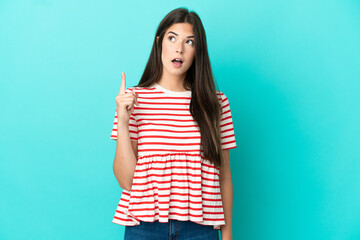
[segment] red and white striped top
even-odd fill
[[[156,83],[150,87],[136,87],[128,88],[126,92],[133,91],[137,93],[139,106],[135,106],[129,120],[129,132],[131,141],[138,141],[138,158],[132,184],[131,191],[123,190],[115,215],[111,222],[125,226],[139,225],[141,221],[151,222],[155,221],[166,222],[170,219],[185,221],[189,220],[204,225],[213,225],[214,229],[219,229],[225,222],[220,189],[219,176],[219,169],[203,156],[200,146],[200,134],[198,127],[189,110],[191,97],[191,91],[179,92],[169,91]],[[229,102],[224,93],[216,91],[222,107],[222,116],[220,126],[222,149],[236,148],[236,144],[232,119]],[[115,117],[110,139],[117,140],[117,114],[115,110]]]

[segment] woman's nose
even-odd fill
[[[176,52],[181,53],[183,53],[183,46],[182,42],[179,42],[176,47]]]

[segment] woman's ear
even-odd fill
[[[156,43],[158,43],[159,36],[157,36],[156,39]]]

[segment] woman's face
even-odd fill
[[[166,71],[166,75],[167,74],[183,77],[192,64],[194,59],[195,53],[195,39],[192,25],[188,23],[176,23],[171,26],[165,33],[162,44],[162,52],[161,57],[163,65],[163,71]],[[176,58],[181,59],[181,62],[172,61]]]

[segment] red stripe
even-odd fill
[[[170,155],[179,155],[183,156],[185,154],[183,153],[166,153],[162,154],[154,154],[143,156],[139,156],[139,160],[140,158],[149,157],[153,157],[157,156],[158,157],[162,157]],[[203,157],[202,155],[198,154],[187,154],[185,155],[194,156]],[[189,159],[188,161],[190,161]]]
[[[176,162],[183,163],[191,163],[196,164],[194,163],[199,163],[199,160],[180,159],[168,159],[167,162],[176,163]],[[154,157],[158,155],[161,157],[164,157],[171,154],[172,156],[177,155],[184,155],[184,153],[168,153],[166,154],[161,154],[163,155],[157,154],[153,154],[149,155],[141,156],[138,157],[138,160],[144,158]],[[209,165],[208,163],[204,162],[202,162],[201,165],[207,167],[207,168],[216,169],[218,170],[220,168],[217,168],[213,165]],[[160,163],[164,163],[164,161],[159,161],[153,160],[152,159],[151,164]],[[142,165],[146,165],[150,163],[148,162],[144,162],[140,163],[138,163],[136,164],[140,166]],[[190,156],[193,154],[185,154]],[[204,159],[202,156],[200,157]],[[200,156],[199,154],[198,156]],[[217,172],[216,174],[218,174]]]
[[[200,143],[178,143],[162,142],[140,142],[138,143],[139,147],[141,145],[163,145],[180,146],[200,146]]]
[[[222,139],[229,138],[230,137],[234,137],[234,134],[230,135],[226,136],[220,138]]]
[[[196,178],[196,177],[201,178],[201,174],[182,173],[177,173],[171,172],[173,173],[163,174],[156,174],[154,173],[146,174],[142,176],[133,176],[133,179],[147,179],[149,177],[164,177],[179,176],[190,176]],[[145,173],[148,170],[153,169],[155,168],[151,168],[149,169],[145,169]],[[181,168],[184,169],[188,169],[186,168]],[[138,172],[142,172],[140,171],[135,171]],[[158,169],[161,170],[163,169]],[[214,181],[216,181],[215,179]]]
[[[118,116],[116,114],[115,116],[114,123],[117,123],[117,120]],[[135,118],[131,116],[130,115],[130,119],[135,120]]]
[[[193,115],[189,114],[178,114],[162,113],[158,113],[155,115],[160,116],[158,115],[165,116],[186,116],[190,117]],[[132,115],[136,116],[141,115],[149,115],[153,116],[155,114],[153,113],[135,113]]]
[[[227,129],[220,132],[222,133],[230,131],[233,131],[233,128],[229,128],[231,129]]]
[[[143,136],[139,137],[139,139],[148,138],[159,138],[174,139],[199,139],[202,137],[198,136],[192,136],[182,137],[172,136],[168,136],[152,135],[146,135],[148,136]]]
[[[175,119],[154,119],[148,118],[150,119],[138,119],[138,121],[145,121],[143,120],[148,121],[154,121],[152,120],[157,121],[172,121],[187,122],[194,122],[194,120],[192,119],[187,120]]]
[[[220,189],[220,186],[215,186],[202,183],[202,187],[204,187],[216,189]]]
[[[216,172],[211,172],[204,170],[202,170],[202,173],[205,173],[209,175],[215,175],[219,176],[220,175]]]
[[[160,201],[157,199],[153,200],[155,201],[148,201],[136,202],[132,202],[131,205],[136,205],[138,206],[144,204],[156,204],[154,203],[163,204],[167,204],[170,202],[164,201]],[[202,204],[202,201],[194,201],[189,199],[187,200],[171,199],[171,202],[187,203],[196,204]],[[157,196],[156,192],[155,195]],[[118,206],[120,206],[119,204]]]
[[[234,122],[230,122],[222,125],[219,126],[222,127],[229,125],[232,125],[233,123]]]
[[[143,152],[156,151],[154,152],[159,151],[164,151],[179,152],[198,152],[199,150],[200,149],[188,150],[190,149],[184,150],[164,149],[139,149],[138,152]]]
[[[198,130],[178,131],[173,130],[161,129],[139,129],[139,133],[145,131],[151,131],[158,132],[160,131],[165,132],[180,133],[199,133],[199,131]]]
[[[188,97],[146,97],[138,96],[138,98],[149,99],[176,99],[189,100],[192,98]]]
[[[189,109],[188,108],[184,109],[180,108],[151,108],[143,107],[145,108],[141,107],[136,107],[136,109],[145,110],[153,110],[168,111],[174,110],[179,111],[189,111]],[[154,112],[153,114],[155,114]]]
[[[227,150],[232,149],[237,147],[235,146],[231,146],[233,147],[224,148],[221,150]]]
[[[230,144],[231,143],[235,143],[235,140],[231,141],[222,143],[222,145]]]
[[[220,179],[215,179],[207,178],[203,176],[202,175],[202,180],[204,180],[212,182],[218,182],[219,180]]]
[[[218,206],[214,205],[210,205],[202,204],[203,207],[212,208],[220,208],[224,207],[221,205],[216,205]]]
[[[167,162],[176,163],[176,162],[183,163],[191,163],[193,164],[200,163],[199,160],[180,159],[168,159]],[[151,159],[151,164],[160,163],[158,164],[163,164],[164,162],[163,160],[155,161],[157,160],[152,160]],[[143,162],[142,163],[138,163],[136,164],[140,166],[143,165],[148,165],[150,162]],[[146,156],[139,156],[138,159],[146,158],[150,158],[149,155],[144,155]],[[151,157],[154,157],[154,155],[156,156],[157,154],[152,154]],[[169,155],[168,153],[167,155]],[[203,164],[205,164],[204,162]]]
[[[181,180],[173,179],[169,181],[163,181],[153,180],[142,183],[133,183],[132,186],[145,186],[150,185],[155,183],[160,184],[164,184],[172,182],[173,183],[177,182],[181,183],[188,182],[194,184],[201,184],[202,187],[204,187],[216,189],[220,189],[220,186],[215,186],[202,183],[198,181],[186,180]],[[136,190],[134,189],[130,190],[132,191]],[[130,197],[134,197],[136,196],[132,196]]]
[[[209,201],[221,202],[223,200],[221,199],[217,199],[207,198],[203,197],[202,200]]]
[[[157,105],[157,104],[164,105],[190,105],[190,103],[176,103],[164,102],[166,103],[162,102],[148,102],[138,101],[138,103],[142,104]]]
[[[185,169],[196,170],[201,171],[201,167],[197,167],[179,166],[171,166],[163,168],[156,167],[150,166],[149,168],[143,169],[136,169],[135,173],[136,172],[146,172],[150,170],[158,170],[163,171],[173,169]],[[171,173],[174,175],[186,175],[186,173]],[[158,174],[156,175],[163,176],[171,176],[168,174]],[[201,175],[197,174],[199,175],[195,175],[194,177],[201,177]],[[194,175],[194,174],[189,173],[189,174]],[[155,162],[151,162],[152,164]],[[148,176],[150,175],[145,175]],[[182,162],[181,160],[180,162]]]
[[[174,209],[188,210],[197,211],[202,211],[203,209],[202,207],[196,208],[188,206],[183,207],[174,205],[169,208],[160,208],[159,206],[155,206],[155,208],[140,208],[132,209],[132,211],[152,211],[158,209],[160,211],[168,211]]]
[[[154,123],[139,123],[138,126],[152,125],[161,126],[165,126],[178,127],[182,128],[189,127],[196,127],[199,125],[178,125],[170,124]]]
[[[205,173],[211,175],[218,175],[218,173],[214,172],[210,172],[205,170],[201,170],[201,167],[197,168],[193,167],[188,167],[176,166],[161,168],[159,168],[151,166],[151,168],[143,169],[136,169],[135,173],[136,172],[146,172],[151,169],[156,170],[160,170],[177,169],[184,169],[199,170],[203,173]],[[144,165],[146,164],[144,161],[143,163],[139,163],[138,165]],[[164,163],[161,161],[157,161],[157,164],[158,163]],[[178,160],[178,162],[183,162],[182,160]],[[152,161],[151,163],[155,163],[156,161]]]
[[[145,198],[155,198],[156,195],[158,199],[161,198],[169,198],[171,196],[187,196],[195,198],[198,197],[202,197],[202,195],[200,194],[193,194],[183,193],[171,192],[171,194],[160,194],[157,192],[152,193],[154,194],[142,194],[141,196],[137,196],[133,195],[132,198],[136,199]],[[131,202],[130,205],[135,205],[138,203],[136,202]],[[183,200],[186,201],[187,203],[187,200]],[[142,205],[142,202],[141,203]]]
[[[186,214],[175,213],[177,212],[170,213],[169,211],[169,215],[161,215],[158,213],[153,214],[155,215],[136,215],[137,218],[156,218],[157,215],[160,218],[165,218],[169,219],[170,216],[175,216],[173,215],[180,216],[185,216],[198,217],[202,217],[202,215],[197,215],[189,213],[190,214],[184,213]],[[216,220],[222,221],[225,219],[223,218],[214,219],[212,218],[207,218],[209,220],[206,221],[218,221]],[[217,214],[222,215],[223,213],[224,212],[217,213],[215,212],[211,214]],[[206,218],[203,218],[205,220]]]
[[[133,220],[129,219],[119,218],[121,217],[114,216],[115,219],[126,222],[129,222],[133,223]],[[120,211],[116,210],[116,212],[126,215],[125,213]]]
[[[129,133],[132,133],[137,134],[138,132],[137,131],[129,130]],[[113,128],[112,131],[115,132],[113,131],[117,132],[117,129]],[[116,135],[115,134],[115,136],[116,136]]]
[[[131,192],[146,192],[151,190],[155,190],[156,189],[160,191],[168,191],[175,188],[178,189],[188,189],[194,191],[200,191],[203,189],[199,188],[192,188],[188,186],[187,187],[175,186],[171,186],[171,188],[164,188],[156,187],[152,187],[145,189],[132,189]]]
[[[232,117],[233,116],[229,116],[225,118],[222,118],[221,121],[223,121],[227,119],[231,119]]]
[[[201,181],[185,180],[172,179],[168,181],[164,181],[152,180],[142,183],[132,183],[132,186],[145,186],[149,184],[154,184],[154,183],[158,184],[162,184],[178,182],[183,183],[188,182],[194,184],[201,184]],[[133,195],[132,197],[134,197]]]
[[[131,194],[125,191],[124,192],[123,190],[122,195],[130,196]]]

